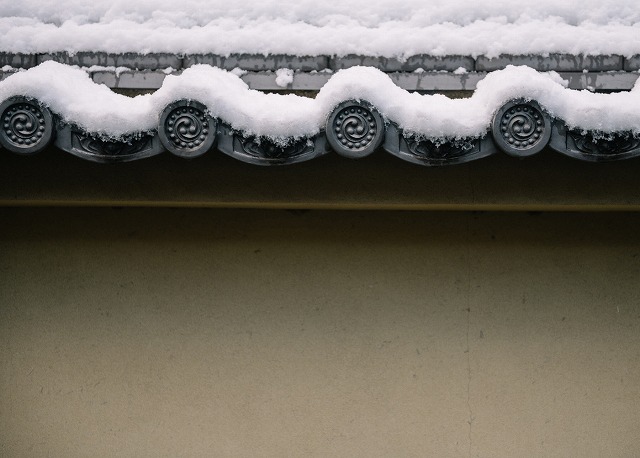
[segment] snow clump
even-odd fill
[[[282,88],[285,88],[293,82],[294,72],[292,69],[284,68],[276,70],[276,77],[275,81],[276,85]]]

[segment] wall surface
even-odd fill
[[[635,457],[640,453],[640,213],[448,213],[155,209],[70,209],[0,208],[0,457],[170,456],[263,457],[467,457],[547,456],[552,457]]]

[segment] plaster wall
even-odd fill
[[[191,456],[242,457],[467,457],[547,456],[552,457],[632,457],[640,455],[640,213],[491,213],[278,211],[191,209],[70,209],[0,208],[0,455],[4,457]]]

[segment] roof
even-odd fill
[[[25,0],[0,4],[0,50],[15,53],[40,54],[66,51],[73,54],[84,51],[115,53],[165,53],[181,55],[211,54],[225,56],[236,54],[316,56],[339,56],[356,55],[404,59],[417,55],[447,56],[451,55],[476,56],[565,54],[574,55],[621,55],[627,58],[640,53],[640,8],[634,0],[540,0],[530,4],[505,0],[406,0],[402,2],[387,0],[351,0],[347,2],[319,2],[312,0],[239,0],[232,3],[220,0],[141,0],[90,2],[83,0]]]
[[[504,2],[407,2],[399,7],[383,0],[365,2],[360,10],[351,5],[243,1],[237,8],[217,8],[215,3],[193,0],[182,6],[166,1],[87,5],[79,0],[64,0],[59,6],[33,0],[0,7],[0,114],[4,122],[0,146],[20,154],[33,154],[52,144],[79,157],[100,162],[124,161],[157,155],[166,150],[183,157],[196,157],[216,148],[237,159],[260,165],[284,164],[312,159],[332,151],[357,159],[380,147],[405,160],[425,165],[443,165],[470,161],[502,151],[517,157],[534,155],[547,146],[571,157],[591,161],[626,159],[640,154],[640,89],[636,88],[640,69],[640,7],[629,2],[571,2],[560,6],[545,0],[533,10]],[[132,99],[108,90],[138,89],[149,94]],[[289,94],[267,94],[255,91],[311,91],[312,98]],[[464,99],[450,99],[432,92],[463,91]]]
[[[228,55],[204,54],[183,55],[163,53],[115,53],[85,51],[72,54],[65,52],[30,54],[0,52],[0,80],[23,69],[32,68],[46,61],[53,61],[83,68],[95,82],[116,89],[154,90],[159,88],[168,74],[178,75],[186,69],[202,63],[234,72],[253,90],[320,90],[336,71],[357,66],[373,67],[387,73],[395,84],[404,89],[422,91],[472,91],[489,72],[503,69],[510,65],[525,65],[539,71],[554,71],[559,73],[571,89],[588,89],[601,91],[628,90],[632,88],[640,73],[640,55],[625,58],[621,55],[573,55],[569,54],[531,55],[501,55],[496,57],[459,55],[434,56],[426,54],[410,56],[402,59],[361,55],[333,56],[326,55],[316,56],[237,54]],[[292,72],[290,80],[278,80],[277,70],[288,70]]]

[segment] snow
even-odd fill
[[[198,65],[185,70],[181,75],[168,75],[160,89],[154,93],[131,98],[114,93],[105,86],[94,83],[84,70],[49,61],[34,68],[11,75],[0,83],[0,101],[15,95],[25,95],[39,100],[64,119],[89,131],[116,138],[128,134],[156,129],[161,111],[174,100],[193,99],[205,104],[213,116],[248,134],[264,136],[278,140],[315,135],[322,129],[331,110],[341,102],[348,99],[366,100],[375,105],[387,121],[395,121],[402,129],[432,138],[478,137],[487,133],[494,113],[507,101],[517,98],[534,99],[553,116],[563,119],[569,127],[603,132],[628,131],[640,134],[640,82],[629,92],[603,94],[566,89],[566,83],[554,72],[540,73],[530,68],[509,66],[504,70],[493,72],[480,82],[472,97],[465,99],[450,99],[443,95],[423,95],[408,92],[395,85],[385,73],[371,67],[355,67],[336,72],[314,99],[293,95],[269,94],[251,90],[236,74],[205,65]]]
[[[94,65],[87,67],[77,67],[89,73],[100,72],[112,72],[118,77],[124,72],[130,71],[132,69],[125,67],[121,66],[117,67],[113,66],[105,66]],[[168,68],[163,71],[167,73]]]
[[[280,87],[285,88],[293,82],[294,74],[294,70],[286,68],[282,68],[277,70],[276,71],[276,77],[275,81],[276,85]]]
[[[249,72],[238,67],[233,68],[235,69],[230,70],[230,74],[231,73],[239,77],[241,77]]]
[[[90,2],[84,0],[5,0],[0,3],[0,51],[29,53],[94,51],[123,52],[215,53],[222,55],[233,53],[318,55],[340,55],[354,54],[402,58],[421,53],[436,55],[477,55],[566,53],[595,55],[618,54],[629,56],[640,53],[640,3],[636,0],[538,0],[534,2],[517,2],[509,0],[354,0],[339,2],[320,2],[309,0],[239,0],[232,2],[216,0],[117,0]]]

